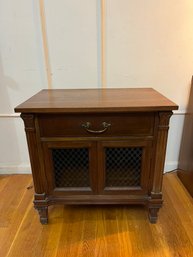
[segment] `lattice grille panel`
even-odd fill
[[[141,169],[142,157],[142,149],[143,148],[139,147],[131,148],[107,148],[105,149],[106,159],[106,187],[131,187],[140,186]]]
[[[72,149],[52,149],[52,153],[54,170],[55,183],[56,187],[88,187],[90,186],[89,177],[89,150],[86,148],[74,148]]]

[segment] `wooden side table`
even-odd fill
[[[46,224],[48,220],[48,206],[54,204],[140,204],[148,207],[150,222],[155,223],[157,219],[157,213],[162,204],[162,176],[164,164],[169,120],[173,112],[178,106],[151,88],[131,88],[129,89],[102,89],[68,90],[43,90],[15,108],[15,112],[21,112],[21,116],[24,121],[32,170],[35,192],[34,206],[39,212],[41,224]]]

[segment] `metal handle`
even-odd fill
[[[99,130],[95,130],[97,131],[90,129],[91,127],[91,123],[89,122],[84,123],[86,124],[82,124],[82,127],[86,129],[87,132],[96,134],[100,134],[105,132],[111,125],[111,124],[106,122],[102,122],[102,125],[103,129]]]

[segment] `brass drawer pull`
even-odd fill
[[[91,123],[89,122],[84,123],[86,124],[82,124],[82,127],[86,129],[87,132],[96,134],[100,134],[105,132],[111,125],[111,124],[106,122],[102,122],[102,125],[103,129],[99,130],[95,130],[97,131],[90,129],[91,127]]]

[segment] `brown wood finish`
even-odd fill
[[[156,145],[156,154],[154,159],[155,163],[152,160],[152,165],[154,165],[152,178],[153,180],[153,186],[151,192],[151,197],[149,200],[149,217],[152,223],[156,222],[157,218],[157,213],[162,205],[163,200],[162,199],[162,172],[164,168],[165,156],[166,150],[167,140],[169,125],[169,120],[172,114],[172,112],[159,112],[159,123],[157,132]]]
[[[92,137],[93,135],[92,133],[88,133],[85,128],[82,127],[82,125],[89,121],[92,129],[97,131],[101,129],[103,122],[107,122],[110,126],[104,133],[100,134],[101,137],[108,136],[126,136],[130,135],[134,136],[145,135],[153,135],[154,113],[150,112],[150,113],[129,113],[108,114],[98,113],[94,115],[88,114],[62,114],[42,115],[38,115],[38,120],[40,129],[40,133],[41,137],[52,137],[53,135],[57,137],[83,137]],[[124,120],[124,126],[121,124]]]
[[[185,116],[184,125],[181,144],[179,158],[179,167],[177,174],[180,179],[192,197],[193,197],[193,138],[192,134],[193,128],[193,76],[192,78],[190,92],[188,104],[187,109],[187,113]]]
[[[34,206],[39,212],[41,224],[48,223],[48,206],[55,204],[135,204],[147,205],[149,211],[149,218],[152,223],[155,223],[157,219],[157,213],[162,204],[162,176],[164,164],[169,120],[173,109],[179,108],[175,104],[154,90],[149,88],[145,89],[139,89],[65,90],[44,90],[34,96],[24,103],[14,109],[17,112],[22,112],[21,116],[24,121],[28,144],[33,176],[35,192]],[[82,149],[87,148],[89,152],[89,186],[56,186],[55,179],[56,170],[55,169],[52,149]],[[106,156],[105,150],[107,146],[113,149],[135,149],[140,148],[142,152],[141,163],[140,179],[135,186],[132,181],[131,186],[106,186]],[[90,129],[101,133],[89,132],[81,124],[91,123]],[[107,128],[103,127],[105,121],[108,126]],[[59,172],[64,172],[62,166]],[[133,164],[127,165],[135,165],[136,158]],[[130,168],[134,171],[135,173],[135,168]]]
[[[100,112],[104,113],[109,112],[113,112],[152,111],[168,111],[178,109],[177,105],[153,89],[151,88],[125,88],[120,89],[65,89],[43,90],[35,95],[25,102],[15,108],[15,112],[30,113],[71,113],[75,112],[80,113],[86,112],[90,113],[95,112]]]
[[[28,189],[32,184],[32,179],[31,175],[22,175],[0,176],[0,196],[1,200],[0,209],[0,256],[5,257],[86,257],[92,256],[95,257],[163,257],[179,256],[188,257],[193,257],[193,200],[185,189],[175,173],[172,173],[163,175],[163,189],[164,203],[161,209],[157,224],[152,225],[147,221],[145,209],[137,206],[65,206],[62,208],[56,205],[51,207],[49,226],[41,226],[32,205],[33,194],[34,192],[33,188]]]

